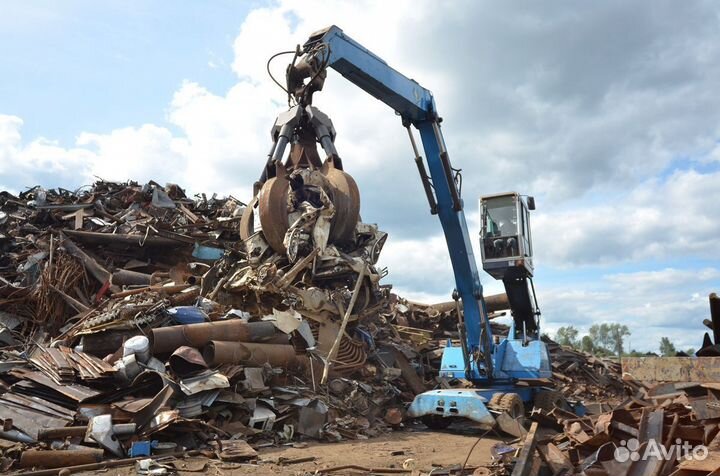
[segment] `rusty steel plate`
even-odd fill
[[[357,185],[353,178],[348,174],[343,171],[333,167],[329,167],[324,173],[331,185],[331,200],[335,208],[335,216],[333,220],[330,232],[330,243],[347,243],[352,241],[354,237],[354,230],[359,220],[360,202],[360,197]]]
[[[258,213],[262,230],[267,242],[276,252],[284,254],[286,250],[283,243],[285,235],[289,227],[289,223],[287,206],[289,189],[289,182],[283,177],[275,177],[268,180],[261,189],[258,195]]]
[[[258,198],[256,195],[250,202],[246,207],[241,218],[239,231],[241,239],[245,241],[255,232],[254,227],[254,220],[255,210],[258,204]]]

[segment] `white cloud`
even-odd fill
[[[665,179],[652,179],[626,193],[613,196],[598,205],[581,206],[565,211],[538,212],[533,223],[536,248],[542,264],[569,267],[580,264],[608,264],[649,259],[671,259],[695,257],[716,259],[717,255],[717,238],[720,234],[720,207],[715,205],[720,202],[720,172],[700,173],[694,170],[675,171]]]
[[[101,178],[111,180],[124,180],[130,177],[145,181],[155,177],[162,177],[167,181],[176,182],[182,178],[177,172],[184,169],[187,163],[187,140],[179,138],[175,138],[168,129],[149,124],[135,128],[130,127],[114,130],[108,134],[81,133],[77,139],[77,145],[94,151],[94,155],[88,156],[91,160],[91,172]]]
[[[77,178],[85,176],[87,162],[92,159],[93,154],[89,151],[80,149],[67,149],[62,147],[55,142],[41,137],[27,144],[23,143],[21,132],[23,122],[19,117],[0,114],[0,184],[13,191],[17,191],[25,186],[34,186],[51,177],[59,177],[66,178],[69,187],[80,185]]]

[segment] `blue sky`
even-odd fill
[[[431,1],[282,1],[272,2],[89,2],[3,2],[0,26],[0,189],[18,190],[36,184],[73,188],[99,177],[179,183],[191,191],[220,192],[248,199],[269,145],[269,128],[284,104],[284,94],[268,79],[264,65],[271,53],[292,48],[314,30],[335,23],[399,70],[434,91],[453,165],[463,168],[468,220],[474,239],[477,233],[477,196],[513,189],[537,196],[538,210],[532,215],[537,264],[537,288],[548,332],[567,324],[585,329],[597,322],[623,322],[633,330],[632,346],[654,351],[661,336],[670,336],[680,347],[699,346],[708,309],[707,294],[720,288],[720,262],[715,241],[720,231],[720,146],[720,101],[716,89],[720,81],[719,8],[712,2],[697,2],[679,9],[670,1],[537,4],[529,1],[513,5],[465,0],[440,7]],[[447,300],[453,287],[447,252],[436,218],[429,215],[420,183],[416,179],[406,135],[391,111],[332,72],[315,104],[331,116],[338,131],[337,148],[361,188],[363,220],[380,224],[391,236],[381,258],[397,291],[416,300]],[[498,292],[501,286],[486,277],[487,292]],[[272,66],[282,76],[282,60]]]
[[[3,112],[24,118],[24,132],[30,136],[45,136],[67,143],[72,143],[80,130],[107,132],[119,126],[164,121],[166,106],[183,80],[196,81],[215,91],[223,92],[238,80],[229,67],[233,59],[232,43],[245,16],[256,2],[213,1],[209,2],[116,2],[71,1],[64,2],[40,1],[3,3],[0,33],[0,54],[3,59],[0,65],[0,94]]]

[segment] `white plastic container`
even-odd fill
[[[144,336],[135,336],[126,341],[123,346],[123,356],[135,355],[137,361],[144,363],[148,362],[151,356],[149,339]]]

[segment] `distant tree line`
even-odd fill
[[[579,331],[573,326],[565,326],[558,329],[555,336],[555,341],[560,344],[574,348],[600,357],[611,356],[641,356],[650,355],[673,356],[680,354],[694,355],[695,349],[690,348],[684,351],[679,351],[668,337],[662,337],[658,346],[659,353],[648,352],[644,353],[635,350],[625,351],[625,338],[631,335],[628,326],[616,323],[604,323],[591,326],[587,334],[580,337]]]

